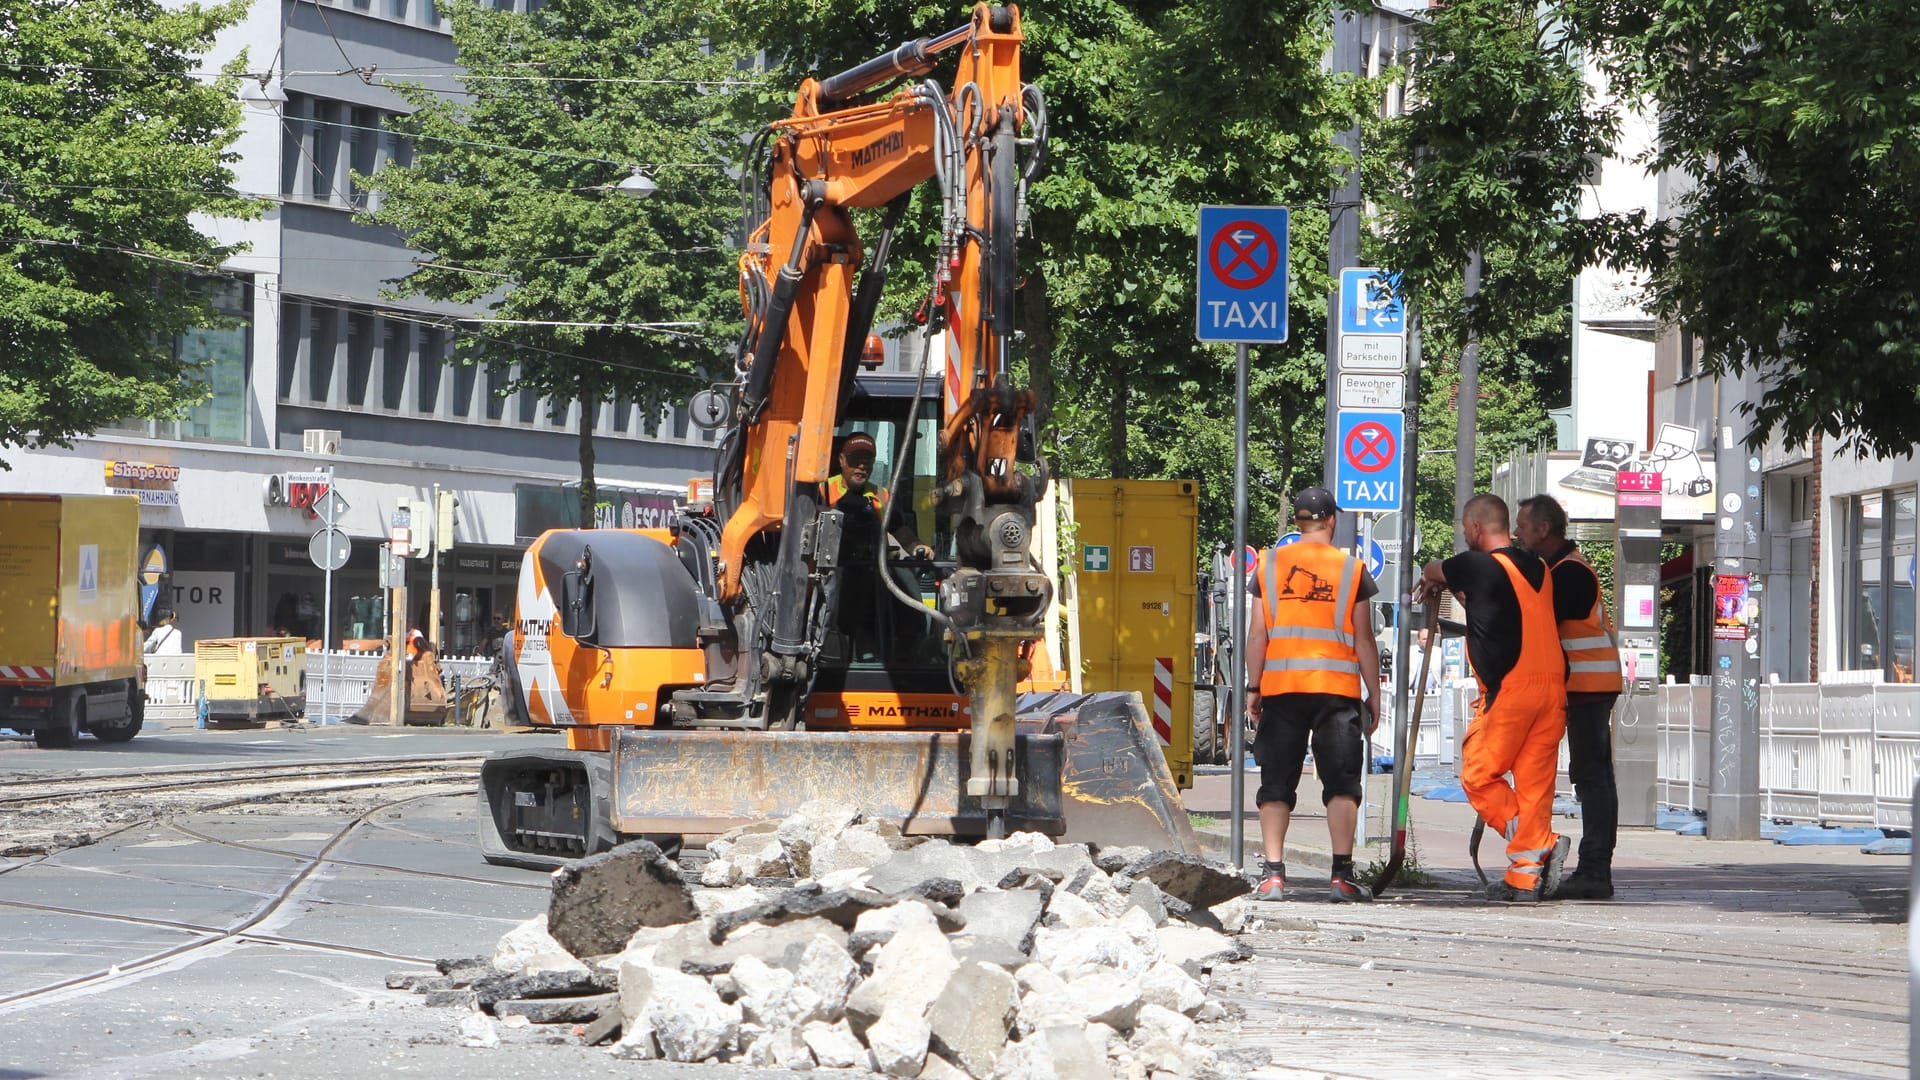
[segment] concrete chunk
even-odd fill
[[[552,874],[552,892],[548,913],[548,931],[572,956],[583,957],[619,952],[639,926],[669,926],[698,918],[689,887],[680,877],[677,866],[646,840],[625,843],[603,853],[567,864]]]
[[[1018,889],[1011,891],[984,889],[968,893],[959,903],[959,912],[966,919],[967,933],[974,938],[993,938],[1008,944],[1021,953],[1031,953],[1033,935],[1046,913],[1048,895],[1034,889]]]
[[[1140,988],[1143,1001],[1190,1017],[1194,1015],[1206,1001],[1205,992],[1198,982],[1177,965],[1163,960],[1153,965],[1141,979]]]
[[[847,1010],[859,1022],[874,1022],[888,1004],[901,1003],[910,1006],[916,1016],[923,1016],[944,989],[957,966],[951,947],[928,908],[915,904],[899,904],[893,938],[875,950],[872,974],[849,995]]]
[[[1219,925],[1218,930],[1229,935],[1236,935],[1245,930],[1251,910],[1251,904],[1247,898],[1239,897],[1214,906],[1208,910]]]
[[[547,932],[548,916],[543,913],[515,927],[501,937],[491,965],[499,974],[513,975],[549,971],[570,971],[585,972],[586,966]]]
[[[617,992],[581,997],[498,1001],[494,1007],[494,1015],[503,1018],[518,1016],[523,1017],[536,1024],[568,1024],[589,1022],[598,1018],[603,1012],[617,1011],[619,998]]]
[[[1061,890],[1054,893],[1048,904],[1048,911],[1044,920],[1046,927],[1065,930],[1082,929],[1104,926],[1110,921],[1086,901],[1076,894]]]
[[[814,1022],[805,1025],[801,1032],[801,1037],[820,1065],[829,1068],[852,1068],[865,1065],[868,1060],[867,1051],[854,1034],[846,1021],[843,1019],[834,1023]]]
[[[1170,924],[1155,931],[1163,958],[1181,968],[1188,974],[1195,977],[1220,965],[1249,957],[1252,952],[1223,934],[1204,928]]]
[[[1105,918],[1117,919],[1127,911],[1130,905],[1129,898],[1118,889],[1109,877],[1095,868],[1088,866],[1077,883],[1079,887],[1069,884],[1068,891],[1077,895]]]
[[[1135,1017],[1142,1006],[1141,989],[1138,980],[1109,972],[1081,976],[1070,981],[1067,999],[1086,1021],[1105,1024],[1117,1030],[1126,1030],[1133,1026]]]
[[[725,1003],[705,979],[658,967],[627,966],[621,971],[621,1005],[624,1016],[640,1018],[643,1026],[650,1024],[663,1057],[674,1062],[699,1062],[736,1046],[743,1017],[738,1003]]]
[[[956,960],[963,965],[976,962],[989,964],[1013,972],[1031,961],[1031,957],[1001,939],[987,937],[978,937],[970,933],[963,933],[949,938]]]
[[[820,994],[809,987],[797,985],[794,972],[770,966],[758,957],[748,956],[735,961],[729,973],[745,1018],[773,1031],[796,1026],[809,1021],[827,1019]]]
[[[1057,930],[1042,928],[1035,936],[1034,957],[1068,982],[1085,975],[1116,971],[1130,975],[1142,975],[1159,956],[1159,949],[1147,949],[1117,926],[1101,926],[1075,930]]]
[[[816,878],[848,869],[871,869],[876,871],[896,858],[896,850],[881,833],[867,822],[848,827],[835,836],[817,841],[811,845],[808,859],[810,872]]]
[[[1098,1050],[1085,1031],[1077,1027],[1061,1025],[1038,1030],[1006,1049],[992,1074],[993,1080],[1109,1080],[1112,1075],[1108,1067],[1106,1056]]]
[[[477,1002],[483,1009],[490,1009],[498,1001],[514,999],[533,999],[578,996],[601,993],[614,989],[613,980],[604,973],[588,971],[583,964],[577,971],[546,971],[523,975],[503,975],[478,981],[472,986]]]
[[[809,943],[817,936],[823,936],[844,948],[847,940],[847,932],[823,918],[808,918],[773,926],[756,924],[743,927],[730,934],[722,945],[713,945],[704,926],[697,923],[689,924],[655,949],[654,964],[676,970],[689,970],[704,975],[727,971],[741,956],[757,956],[771,966],[794,969]]]
[[[1176,1011],[1153,1004],[1147,1004],[1139,1007],[1133,1026],[1133,1034],[1129,1042],[1135,1045],[1145,1045],[1156,1040],[1162,1040],[1178,1045],[1183,1045],[1194,1038],[1196,1029],[1195,1022]]]
[[[1156,927],[1163,925],[1169,920],[1169,913],[1166,894],[1150,881],[1142,880],[1134,880],[1127,893],[1127,902],[1129,906],[1141,910],[1151,918]]]
[[[1014,976],[1002,967],[976,962],[959,967],[927,1014],[933,1050],[976,1076],[988,1076],[1007,1041],[1017,1003]]]
[[[806,945],[795,969],[795,986],[812,990],[820,999],[821,1019],[831,1022],[843,1017],[847,998],[862,977],[859,968],[846,948],[827,938],[817,936]]]
[[[1209,908],[1251,891],[1251,883],[1231,865],[1200,857],[1171,851],[1157,851],[1128,865],[1123,872],[1130,878],[1150,880],[1164,892],[1196,908]]]
[[[921,1071],[929,1048],[930,1026],[921,1013],[910,1001],[902,999],[891,1002],[884,1008],[880,1016],[866,1031],[866,1038],[876,1071],[896,1077],[915,1077]]]
[[[1151,855],[1152,851],[1144,846],[1130,845],[1104,846],[1099,847],[1094,856],[1095,864],[1106,873],[1115,874],[1123,872],[1125,868]]]

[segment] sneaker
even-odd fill
[[[1285,898],[1285,882],[1281,874],[1266,874],[1256,887],[1253,894],[1255,899],[1266,901],[1279,901]]]
[[[1485,898],[1490,901],[1506,903],[1531,903],[1537,901],[1538,897],[1536,890],[1519,889],[1509,884],[1502,878],[1492,882],[1485,888]]]
[[[1543,899],[1555,899],[1562,884],[1566,859],[1570,849],[1570,838],[1563,834],[1555,837],[1554,843],[1543,863],[1538,886],[1539,896]]]
[[[1613,898],[1614,892],[1608,871],[1589,872],[1585,866],[1578,868],[1564,879],[1554,894],[1554,899],[1579,900],[1606,900]]]
[[[1346,877],[1336,874],[1330,878],[1330,901],[1334,903],[1367,902],[1374,898],[1368,887],[1357,883]]]

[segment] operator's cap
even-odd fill
[[[863,447],[871,452],[877,448],[874,438],[866,432],[856,431],[845,437],[841,447],[842,452],[853,450],[857,447]]]
[[[1338,509],[1334,496],[1328,489],[1320,486],[1312,486],[1302,490],[1294,498],[1296,518],[1319,520],[1333,516]]]

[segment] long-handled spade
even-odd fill
[[[1396,775],[1395,823],[1390,854],[1386,865],[1373,883],[1372,890],[1375,897],[1383,895],[1397,875],[1404,861],[1407,849],[1411,783],[1413,774],[1413,750],[1416,745],[1426,696],[1425,691],[1434,644],[1440,635],[1438,627],[1439,604],[1437,596],[1428,600],[1426,622],[1427,640],[1423,648],[1419,674],[1413,690],[1415,705],[1406,731],[1404,744],[1396,748],[1394,763]]]

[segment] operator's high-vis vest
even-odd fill
[[[826,483],[826,502],[829,507],[836,505],[848,494],[850,488],[842,474],[833,474]],[[869,503],[876,509],[884,508],[887,501],[887,494],[885,490],[870,485],[864,493]]]
[[[1577,547],[1570,546],[1565,556],[1548,566],[1550,572],[1562,562],[1574,562],[1595,578],[1595,602],[1591,611],[1579,619],[1558,622],[1558,632],[1568,663],[1567,688],[1569,693],[1619,693],[1623,686],[1621,662],[1595,572]]]
[[[1264,696],[1292,693],[1325,693],[1358,699],[1361,695],[1360,665],[1355,647],[1353,608],[1362,569],[1357,559],[1332,546],[1321,542],[1303,541],[1266,551],[1259,565],[1259,584],[1268,638],[1259,692]]]
[[[1514,666],[1502,679],[1502,687],[1531,679],[1542,678],[1559,683],[1564,671],[1564,654],[1556,636],[1549,635],[1545,628],[1556,626],[1551,573],[1544,563],[1541,583],[1537,591],[1527,580],[1509,555],[1493,551],[1492,557],[1506,573],[1521,611],[1521,650]],[[1482,683],[1483,700],[1486,688]]]

